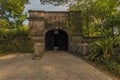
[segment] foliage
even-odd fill
[[[82,12],[82,16],[84,19],[83,24],[84,22],[83,27],[87,26],[85,27],[88,27],[84,29],[89,29],[85,31],[88,31],[84,33],[87,33],[92,36],[93,35],[95,35],[95,32],[97,37],[99,33],[100,35],[100,30],[104,28],[106,29],[105,25],[103,28],[102,26],[104,22],[107,24],[107,26],[106,24],[107,28],[109,28],[113,26],[113,25],[117,23],[118,24],[117,27],[119,27],[120,25],[119,23],[120,19],[118,15],[119,15],[119,12],[117,8],[119,7],[120,3],[120,1],[118,0],[111,0],[113,1],[109,0],[83,0],[79,1],[75,4],[72,6],[71,6],[69,10],[81,11]],[[92,34],[91,32],[92,30]]]
[[[119,78],[120,78],[120,55],[118,54],[113,54],[115,55],[111,55],[109,59],[106,59],[108,60],[101,58],[103,57],[99,57],[95,58],[94,62],[98,65],[101,66],[108,71],[111,72],[111,73]]]
[[[115,54],[115,48],[116,48],[120,47],[119,45],[120,43],[120,37],[118,36],[117,36],[114,38],[110,36],[108,37],[109,36],[102,38],[101,39],[94,42],[90,43],[89,47],[90,51],[90,53],[89,57],[91,57],[91,59],[96,59],[94,58],[102,55],[104,57],[102,58],[108,59],[109,58],[111,54]]]
[[[91,59],[95,59],[97,57],[102,55],[104,57],[102,58],[108,59],[112,53],[113,55],[114,53],[114,45],[118,42],[119,42],[120,39],[117,37],[113,39],[112,37],[106,37],[108,38],[103,38],[97,41],[90,43],[90,53],[89,57],[91,57]]]
[[[8,21],[4,19],[0,19],[0,28],[6,28],[8,25],[9,27],[9,25]]]
[[[104,66],[104,68],[116,75],[120,78],[120,56],[119,54],[115,54],[114,50],[116,47],[120,47],[120,38],[119,34],[120,28],[120,10],[119,12],[118,8],[120,5],[120,1],[118,0],[78,0],[74,5],[70,6],[69,10],[76,11],[81,11],[82,16],[83,20],[82,22],[83,28],[82,26],[85,35],[90,36],[99,36],[102,38],[94,42],[90,43],[89,49],[89,53],[86,57],[91,60],[98,64],[99,65]],[[116,28],[114,32],[114,27]]]
[[[0,28],[0,36],[1,34],[0,39],[0,52],[31,52],[33,50],[32,47],[32,43],[30,39],[28,37],[28,27],[24,27],[26,26],[22,27],[18,29],[16,28],[12,29],[8,29]]]
[[[119,37],[114,35],[114,32],[113,27],[118,27],[119,29],[120,25],[120,12],[117,8],[119,7],[120,3],[120,1],[116,0],[111,0],[113,1],[109,0],[78,0],[75,4],[70,7],[69,10],[76,11],[81,11],[82,17],[84,19],[83,22],[83,32],[88,34],[90,36],[100,36],[103,38],[99,40],[90,44],[90,49],[92,53],[90,55],[92,58],[93,59],[99,55],[102,55],[104,59],[105,58],[109,58],[110,54],[113,53],[113,47],[118,44],[119,44]],[[116,38],[113,37],[118,37]],[[119,34],[118,32],[117,34]]]
[[[10,25],[8,26],[10,27],[14,25],[14,24],[19,25],[21,26],[23,21],[25,20],[26,14],[23,14],[24,8],[25,7],[24,4],[29,1],[27,0],[0,0],[0,19],[3,19],[7,21],[7,23],[8,21]]]

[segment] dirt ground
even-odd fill
[[[105,74],[100,71],[82,60],[72,55],[67,52],[63,52],[59,51],[60,52],[47,52],[41,60],[32,60],[33,54],[28,53],[24,54],[13,54],[1,57],[0,58],[0,80],[113,80],[113,79],[109,77]]]

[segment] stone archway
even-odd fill
[[[68,34],[64,31],[60,29],[53,29],[49,31],[48,31],[45,36],[45,47],[47,51],[54,50],[68,50]]]
[[[68,50],[70,51],[73,46],[73,44],[78,43],[80,43],[81,42],[83,38],[82,35],[83,35],[82,28],[82,23],[81,12],[77,11],[44,11],[30,10],[29,13],[29,18],[28,16],[29,24],[29,36],[31,39],[34,45],[35,46],[36,46],[35,43],[36,43],[40,44],[38,45],[40,49],[41,50],[37,51],[42,53],[47,50],[47,51],[50,50],[58,49],[59,50]],[[76,26],[79,26],[79,29],[76,29]],[[69,48],[68,46],[69,43]],[[47,34],[46,32],[47,30]],[[59,34],[56,34],[57,33]]]

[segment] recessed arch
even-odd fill
[[[48,51],[57,49],[58,50],[66,50],[67,52],[68,48],[68,34],[64,31],[60,29],[53,29],[48,31],[47,30],[45,37],[45,49]]]

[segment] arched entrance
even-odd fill
[[[45,40],[45,47],[47,51],[53,50],[57,49],[55,50],[68,50],[68,36],[66,32],[60,29],[54,29],[52,30],[51,30],[46,33]]]

